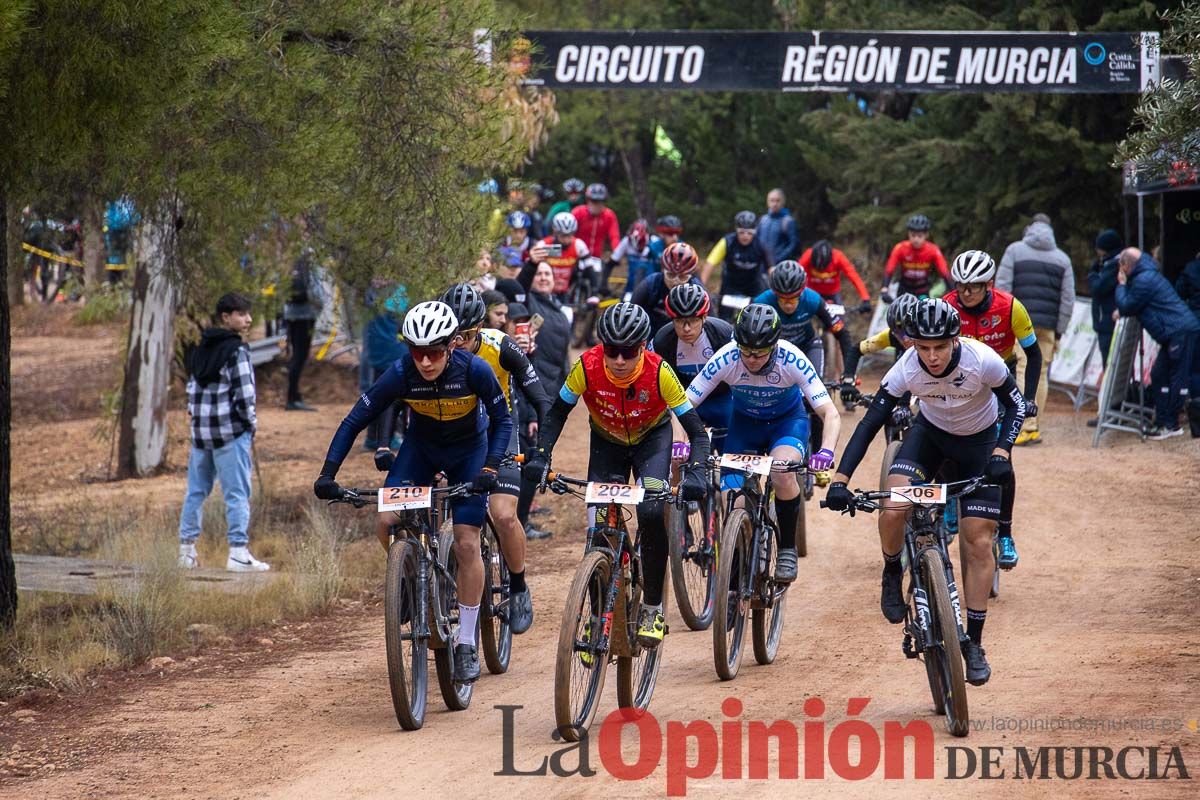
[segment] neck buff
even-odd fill
[[[637,365],[627,378],[623,379],[617,379],[609,369],[606,360],[604,363],[604,368],[605,374],[609,381],[619,388],[627,388],[633,384],[641,375],[645,364],[645,350],[639,356]]]

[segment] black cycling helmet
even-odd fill
[[[959,335],[961,328],[960,314],[950,304],[941,299],[925,299],[918,302],[905,321],[905,332],[909,338],[917,340],[939,340],[948,339]]]
[[[587,186],[585,193],[586,200],[595,201],[604,201],[608,199],[608,191],[606,186],[601,183],[594,183]]]
[[[804,268],[797,261],[788,259],[776,264],[768,279],[770,289],[778,295],[797,295],[805,288],[807,276]]]
[[[915,214],[908,219],[907,226],[908,231],[927,232],[931,229],[931,224],[929,218],[922,214]]]
[[[824,270],[831,264],[833,249],[831,244],[826,240],[821,240],[812,245],[811,256],[811,265],[818,270]]]
[[[573,194],[583,193],[584,189],[584,183],[579,178],[568,178],[563,184],[564,193]]]
[[[656,230],[661,233],[669,233],[678,234],[682,233],[683,225],[679,217],[672,215],[666,215],[658,218],[656,222]]]
[[[898,297],[888,307],[886,317],[888,327],[895,331],[905,332],[906,327],[906,321],[919,302],[918,296],[910,294],[903,294]]]
[[[648,314],[641,306],[626,302],[620,302],[609,307],[600,318],[597,327],[597,335],[602,344],[622,347],[627,347],[645,343],[651,332],[651,322]]]
[[[451,308],[458,320],[458,331],[469,330],[481,324],[486,316],[487,309],[482,297],[474,287],[466,283],[452,285],[441,297],[440,301]]]
[[[738,313],[734,326],[734,339],[738,345],[753,349],[759,349],[774,346],[781,336],[780,319],[775,309],[770,306],[762,304],[749,304]]]
[[[711,304],[709,295],[705,288],[698,284],[689,282],[675,287],[670,290],[667,296],[665,305],[668,316],[672,318],[687,317],[700,317],[705,316],[709,313]]]
[[[734,220],[735,227],[741,229],[754,229],[757,224],[757,217],[754,212],[747,210],[743,210],[736,214]]]

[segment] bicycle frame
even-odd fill
[[[952,563],[948,553],[948,544],[945,531],[941,523],[944,504],[928,506],[914,505],[909,511],[905,528],[905,548],[908,560],[908,567],[915,604],[917,608],[917,619],[907,621],[905,628],[905,639],[902,646],[906,656],[923,652],[936,641],[932,630],[927,589],[921,577],[920,556],[927,549],[937,549],[941,554],[952,606],[957,626],[960,643],[967,639],[962,623],[960,601]],[[957,502],[957,496],[948,501]],[[915,649],[910,649],[915,643]]]

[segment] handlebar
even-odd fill
[[[807,471],[818,472],[813,470],[808,470],[807,461],[801,461],[782,459],[772,459],[771,472],[802,472]],[[711,455],[708,460],[708,466],[720,467],[721,456],[717,455]],[[730,467],[725,467],[725,469],[735,469]]]
[[[891,490],[879,491],[860,490],[855,490],[852,502],[852,509],[870,512],[881,509],[881,501],[893,499]],[[980,488],[1001,488],[994,484],[989,484],[983,476],[943,484],[948,490],[952,487],[958,487],[953,491],[948,491],[947,501],[953,500],[973,492]],[[911,499],[903,498],[897,498],[896,502],[902,502],[906,500],[911,504],[916,505]],[[823,499],[820,503],[820,508],[828,508],[827,501]],[[846,509],[840,513],[848,513],[850,509]]]
[[[367,505],[368,501],[377,499],[380,489],[369,489],[342,487],[339,498],[327,501],[330,505],[342,503],[349,504],[357,508],[362,508]],[[474,491],[473,483],[465,482],[444,487],[435,487],[431,489],[431,496],[445,495],[454,497],[470,494]]]

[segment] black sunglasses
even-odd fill
[[[642,348],[641,344],[622,346],[606,344],[603,347],[605,356],[613,359],[621,357],[628,361],[638,357]]]

